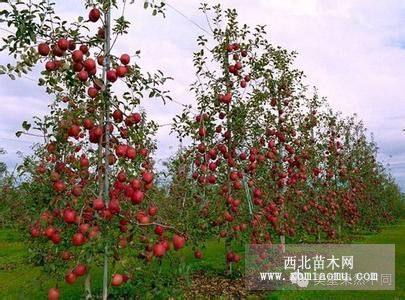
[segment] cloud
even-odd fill
[[[356,112],[373,135],[380,148],[380,159],[390,164],[392,172],[403,189],[405,188],[405,159],[404,134],[401,130],[405,127],[405,100],[402,86],[405,81],[405,2],[390,0],[386,1],[370,0],[351,1],[313,0],[256,0],[252,1],[232,0],[221,0],[223,7],[235,7],[240,15],[240,21],[251,25],[260,24],[268,24],[269,38],[273,43],[300,52],[295,65],[307,74],[307,84],[318,86],[321,96],[327,96],[332,107],[348,115]],[[140,48],[142,57],[139,63],[149,71],[159,69],[176,80],[167,84],[174,99],[184,103],[194,103],[193,95],[189,91],[189,86],[195,79],[192,63],[192,53],[196,48],[195,38],[204,32],[170,7],[167,8],[167,15],[165,19],[150,16],[150,11],[143,10],[142,3],[127,6],[127,15],[133,26],[127,37],[118,40],[116,53],[127,52],[132,54]],[[0,92],[3,97],[0,107],[0,118],[2,134],[6,134],[7,129],[14,130],[27,115],[46,110],[47,99],[40,87],[26,81],[19,81],[23,88],[5,78],[0,76]],[[163,106],[158,101],[145,99],[142,106],[150,113],[150,117],[167,124],[175,114],[181,111],[182,107],[173,103]],[[199,0],[169,0],[169,4],[203,27],[208,28],[205,18],[199,13]],[[174,136],[168,136],[169,127],[162,127],[157,136],[159,143],[158,157],[166,157],[173,153],[178,143]],[[79,0],[58,2],[56,8],[62,17],[76,18],[79,14],[86,15]],[[9,59],[4,54],[0,54],[0,63]],[[13,147],[9,142],[0,140],[7,147]],[[21,100],[26,104],[26,108],[20,106]],[[119,16],[120,10],[113,16]],[[14,117],[9,117],[14,112]]]

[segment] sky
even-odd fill
[[[296,67],[304,71],[307,77],[305,84],[317,86],[321,96],[326,96],[332,107],[346,115],[356,113],[373,135],[379,147],[379,160],[386,164],[403,191],[405,191],[405,131],[405,92],[405,1],[350,0],[221,0],[221,5],[226,8],[237,8],[240,22],[251,25],[266,24],[269,39],[272,43],[298,52]],[[137,50],[141,50],[141,58],[138,63],[147,71],[159,69],[175,79],[167,85],[175,101],[186,104],[194,104],[193,97],[188,88],[195,78],[192,62],[192,53],[197,49],[196,38],[205,32],[199,27],[209,30],[205,18],[198,9],[200,0],[167,0],[166,18],[154,17],[143,9],[143,1],[138,1],[126,7],[126,15],[132,24],[128,35],[117,42],[114,54],[128,53],[132,55]],[[6,150],[7,154],[1,158],[12,170],[21,160],[19,153],[29,154],[32,143],[41,141],[33,137],[25,136],[19,139],[15,137],[15,132],[20,129],[23,120],[31,120],[33,115],[44,115],[51,98],[35,83],[40,67],[26,77],[14,82],[5,76],[0,76],[0,147]],[[183,109],[178,103],[169,103],[165,106],[155,100],[146,102],[142,105],[152,118],[160,124],[170,123],[172,118]],[[161,127],[157,135],[158,145],[156,159],[161,162],[169,158],[179,144],[174,135],[169,135],[170,127]],[[81,0],[56,1],[56,10],[61,17],[70,20],[87,15]],[[13,60],[5,53],[0,53],[0,65]],[[207,1],[212,5],[219,1]],[[0,30],[0,36],[5,35],[4,31]]]

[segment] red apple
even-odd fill
[[[70,272],[65,275],[65,279],[66,283],[70,284],[70,285],[74,283],[75,282],[77,277],[76,276],[73,272]]]
[[[195,258],[200,259],[202,258],[202,252],[200,250],[196,250],[194,253]]]
[[[55,288],[51,288],[48,293],[48,300],[59,300],[60,292],[59,294],[59,289]]]
[[[102,210],[104,207],[104,201],[102,199],[98,198],[97,198],[93,200],[93,208],[97,210]]]
[[[124,66],[118,66],[115,71],[116,71],[116,75],[119,77],[123,77],[125,76],[127,72],[127,68]]]
[[[88,80],[89,76],[88,72],[87,72],[83,70],[81,70],[77,75],[78,79],[83,82],[86,82]]]
[[[40,43],[38,46],[38,53],[43,56],[47,56],[50,52],[50,46],[49,48],[48,44],[44,43]]]
[[[75,246],[80,246],[85,243],[85,238],[83,234],[79,232],[77,233],[75,233],[72,237],[72,244]]]
[[[178,250],[184,247],[185,243],[185,238],[182,236],[175,234],[173,237],[173,245],[176,251],[177,250]]]
[[[160,243],[158,243],[153,246],[153,254],[157,257],[163,257],[165,255],[166,249],[164,245]]]
[[[57,45],[58,46],[60,50],[65,51],[69,48],[69,41],[66,39],[62,38],[58,40]]]
[[[95,8],[94,8],[90,10],[89,15],[89,20],[92,22],[97,22],[99,19],[101,14],[99,9]]]
[[[127,54],[122,54],[120,58],[121,63],[125,65],[129,64],[130,60],[130,56]]]
[[[77,265],[75,269],[74,268],[73,272],[75,275],[80,277],[81,276],[85,275],[87,272],[87,267],[85,265],[81,264],[80,264],[78,265]]]
[[[67,223],[74,223],[76,219],[76,213],[73,209],[67,208],[69,209],[65,209],[63,215],[64,221]]]
[[[72,60],[77,63],[81,62],[83,59],[83,52],[82,52],[79,50],[74,50],[72,53]]]
[[[120,274],[113,274],[111,284],[114,286],[120,286],[122,284],[123,280],[123,276]]]
[[[117,74],[115,70],[108,70],[107,73],[107,80],[113,83],[114,82],[117,80]]]

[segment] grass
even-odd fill
[[[28,254],[26,246],[20,239],[17,231],[2,229],[0,233],[0,299],[43,299],[49,288],[55,285],[55,281],[51,279],[45,279],[41,272],[41,268],[30,265],[27,260]],[[369,244],[396,244],[396,291],[280,291],[264,294],[263,297],[267,299],[357,299],[405,299],[405,219],[397,224],[385,227],[377,234],[369,234],[358,237],[354,242]],[[198,260],[194,259],[191,249],[184,249],[177,254],[190,265],[191,270],[203,269],[214,275],[225,268],[223,248],[223,243],[213,240],[208,243],[204,253],[204,260]],[[63,292],[63,299],[79,299],[83,292],[82,277],[79,282],[72,286],[63,283],[59,286]],[[101,272],[97,272],[92,286],[101,287]],[[165,259],[163,267],[168,272],[169,264]]]
[[[360,237],[353,243],[364,244],[395,244],[396,248],[395,250],[396,286],[396,290],[392,291],[280,291],[269,294],[266,298],[271,299],[282,299],[291,300],[300,299],[341,300],[347,300],[351,299],[356,300],[365,299],[369,300],[392,299],[405,299],[405,226],[405,220],[403,220],[397,224],[384,227],[378,234],[368,234]]]

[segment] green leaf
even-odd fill
[[[145,1],[144,5],[144,9],[147,9],[149,5],[148,1]]]
[[[22,127],[27,131],[30,129],[31,125],[31,124],[26,121],[25,121],[22,123]]]
[[[21,131],[17,131],[16,134],[17,137],[20,137],[21,136],[23,132]]]
[[[8,74],[9,77],[13,80],[15,80],[16,79],[14,75],[12,74]]]

